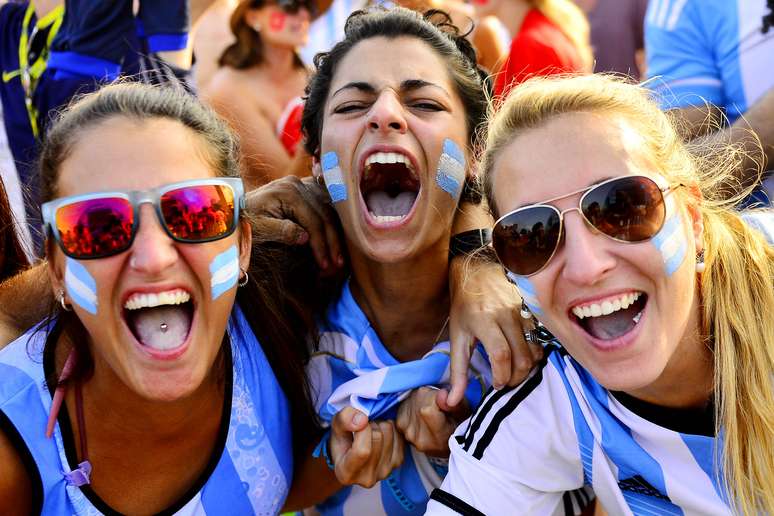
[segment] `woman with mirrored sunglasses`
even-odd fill
[[[271,249],[252,248],[250,222],[245,218],[236,139],[218,117],[185,92],[136,84],[111,85],[80,100],[63,113],[49,131],[40,159],[50,285],[56,300],[49,318],[0,351],[0,513],[13,514],[167,513],[172,514],[271,514],[279,512],[291,483],[294,440],[304,438],[294,427],[313,434],[316,424],[305,389],[305,337],[313,330],[305,313],[281,280],[284,262],[276,261]]]
[[[236,41],[226,48],[219,60],[219,69],[201,92],[202,98],[228,120],[239,136],[243,150],[244,170],[243,175],[248,189],[299,170],[303,174],[308,168],[308,162],[298,145],[301,139],[300,118],[303,105],[301,98],[309,73],[296,51],[308,40],[309,24],[316,11],[314,0],[242,0],[231,14],[230,27]]]
[[[553,514],[563,509],[562,491],[591,485],[600,503],[610,514],[765,514],[774,513],[774,384],[774,249],[764,236],[731,208],[746,192],[728,198],[729,179],[741,159],[736,149],[703,149],[699,156],[689,153],[669,119],[640,87],[602,76],[534,80],[515,89],[490,122],[482,167],[484,188],[497,221],[493,231],[493,248],[524,301],[523,316],[537,325],[530,335],[547,343],[547,358],[521,386],[491,394],[451,441],[451,470],[428,512],[433,515],[460,512],[495,514],[518,506],[527,514]],[[755,214],[756,228],[772,224],[772,212]]]

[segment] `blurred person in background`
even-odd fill
[[[586,13],[590,26],[590,36],[594,54],[594,72],[614,72],[627,75],[637,80],[645,73],[644,39],[643,26],[648,0],[575,0],[576,4]]]
[[[240,137],[244,161],[243,176],[247,187],[251,188],[291,173],[292,161],[301,138],[300,117],[304,105],[301,99],[309,74],[297,51],[307,41],[310,20],[314,9],[313,0],[245,0],[240,3],[232,14],[230,25],[236,41],[226,48],[219,60],[220,68],[201,92],[202,97],[222,116],[228,120]]]
[[[649,87],[659,94],[662,108],[671,110],[683,121],[682,130],[686,138],[708,137],[721,141],[744,143],[753,154],[757,149],[758,140],[749,136],[753,130],[763,145],[769,170],[774,156],[774,36],[774,3],[770,0],[652,0],[648,6],[645,23],[645,38]],[[759,163],[748,160],[739,169],[736,179],[746,182],[757,180]],[[747,202],[769,204],[774,186],[770,173],[763,183],[769,192],[759,189]]]
[[[512,86],[522,82],[531,76],[578,72],[592,72],[593,58],[589,37],[589,24],[580,8],[569,0],[476,0],[474,3],[479,19],[493,14],[497,17],[511,36],[510,50],[506,62],[495,78],[494,93],[496,97],[506,95]]]

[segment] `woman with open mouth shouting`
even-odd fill
[[[541,322],[531,336],[558,340],[547,347],[547,359],[522,385],[490,394],[452,440],[450,472],[429,506],[429,514],[498,514],[513,506],[524,514],[562,514],[562,492],[590,485],[604,508],[612,514],[774,514],[774,346],[774,249],[730,207],[736,199],[721,200],[733,167],[739,162],[733,152],[697,158],[688,152],[669,120],[641,88],[602,75],[558,80],[536,79],[516,88],[491,121],[481,169],[486,193],[497,220],[493,232],[493,248],[524,299],[524,316]]]
[[[69,107],[49,132],[41,156],[48,266],[58,308],[54,316],[0,351],[0,504],[3,514],[92,514],[99,513],[266,514],[280,511],[292,474],[291,427],[314,428],[315,422],[304,390],[303,342],[310,329],[284,305],[282,285],[247,273],[251,257],[251,228],[243,214],[244,201],[236,140],[218,117],[186,93],[138,84],[111,85]]]

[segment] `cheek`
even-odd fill
[[[216,299],[229,290],[236,286],[240,273],[239,264],[239,253],[236,245],[234,244],[225,251],[217,255],[209,265],[211,293],[212,300]]]
[[[97,287],[96,280],[80,262],[68,257],[66,260],[66,267],[64,281],[67,292],[73,302],[86,311],[96,316],[97,311]]]
[[[339,163],[338,155],[335,152],[331,151],[322,155],[320,162],[324,180],[331,199],[334,203],[338,203],[347,200],[348,196],[347,187]]]
[[[444,142],[442,154],[440,155],[437,167],[435,180],[437,185],[455,200],[460,196],[465,178],[465,158],[461,148],[452,140],[447,138]]]
[[[673,214],[667,218],[662,228],[656,236],[651,240],[651,244],[657,249],[661,256],[665,273],[669,278],[676,272],[684,261],[686,256],[688,247],[685,234],[682,218],[679,213],[673,211]]]
[[[283,12],[272,12],[269,16],[269,20],[268,25],[269,29],[275,32],[280,32],[284,30],[286,26],[287,22],[287,14]]]

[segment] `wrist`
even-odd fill
[[[491,229],[487,228],[481,228],[462,232],[454,235],[450,238],[449,253],[449,257],[452,258],[459,256],[465,256],[477,254],[483,250],[488,248],[491,241]]]
[[[325,461],[329,469],[333,471],[335,470],[335,466],[332,459],[330,452],[330,441],[331,433],[330,429],[325,432],[318,444],[315,448],[312,454],[314,458],[324,458]]]

